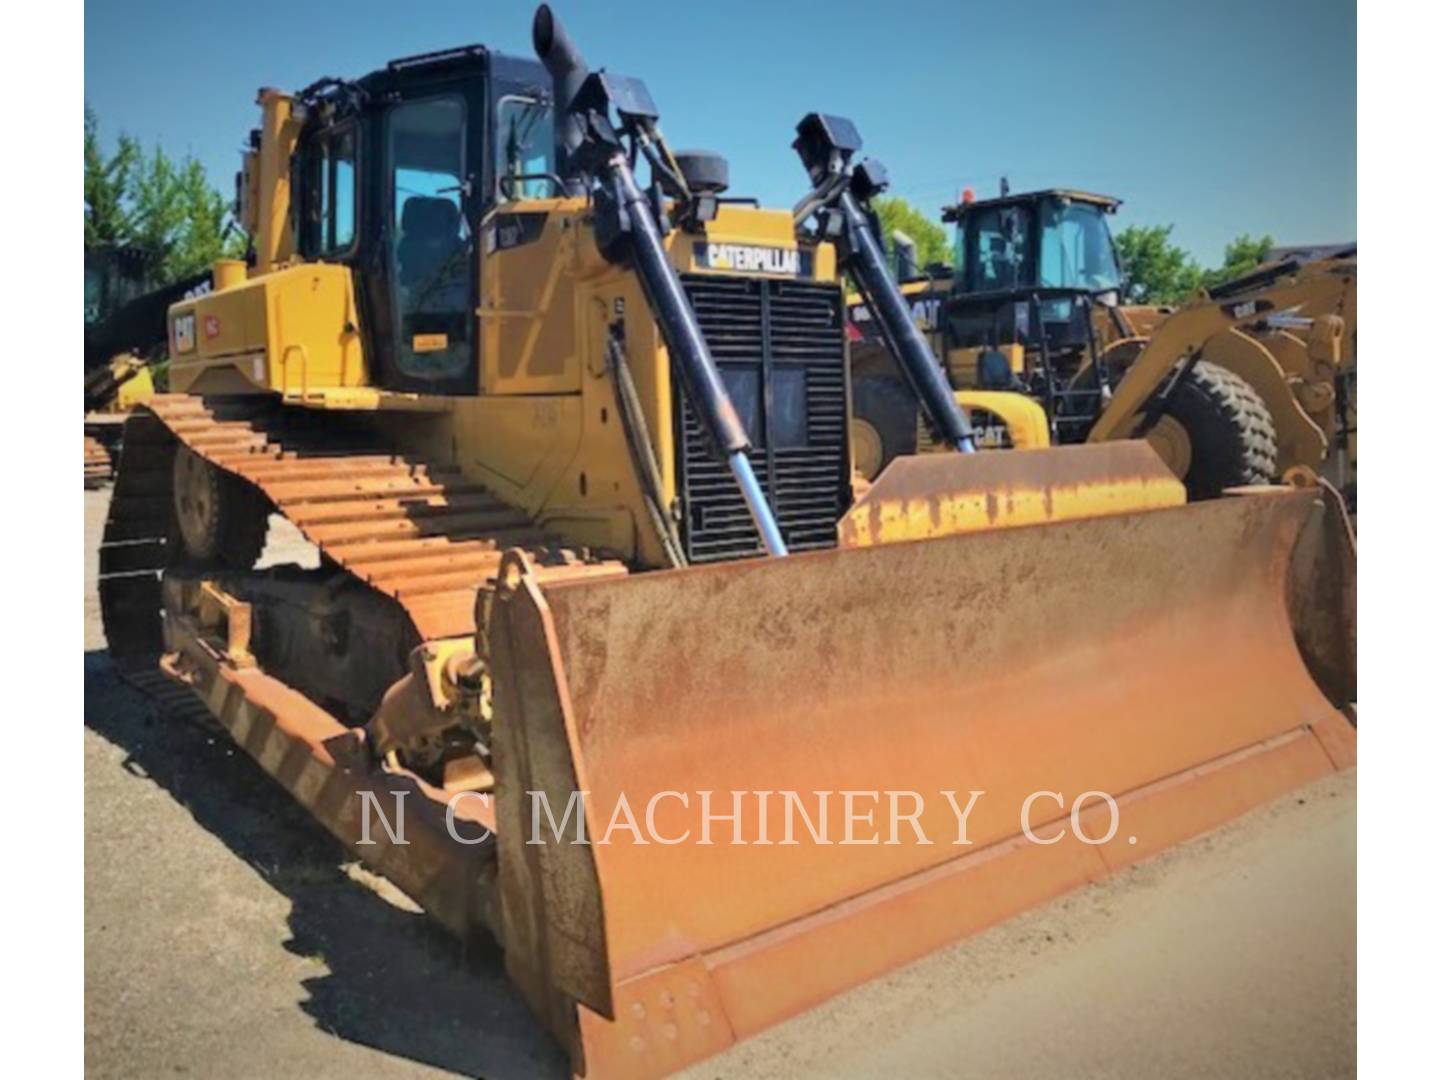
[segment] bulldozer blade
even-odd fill
[[[1290,614],[1302,657],[1318,685],[1335,706],[1353,717],[1357,698],[1357,616],[1358,590],[1356,540],[1342,494],[1326,480],[1319,479],[1305,490],[1314,498],[1314,508],[1299,536],[1291,563],[1288,590]]]
[[[568,1016],[576,1070],[592,1076],[666,1074],[934,949],[1196,834],[1355,760],[1355,729],[1334,709],[1301,660],[1286,600],[1293,553],[1316,513],[1314,491],[1279,489],[1201,504],[1126,513],[539,588],[520,555],[508,556],[487,628],[494,659],[500,926],[509,968],[551,1025]]]
[[[1150,446],[1138,439],[1107,443],[1061,446],[969,455],[927,454],[896,457],[838,523],[837,535],[840,547],[858,547],[1055,522],[1133,511],[1182,506],[1186,500],[1184,487]]]

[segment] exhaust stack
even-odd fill
[[[583,127],[579,117],[570,112],[570,106],[589,73],[589,68],[549,6],[543,3],[537,8],[532,29],[533,46],[538,57],[551,75],[554,101],[557,173],[566,183],[567,194],[584,194],[585,183],[574,166],[573,158],[584,139]]]

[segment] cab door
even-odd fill
[[[474,394],[477,388],[476,309],[477,300],[474,191],[478,188],[476,155],[482,151],[481,123],[472,136],[470,124],[478,120],[482,104],[462,87],[398,102],[385,111],[379,124],[383,174],[379,190],[381,280],[388,317],[377,327],[380,380],[389,389],[449,395]]]

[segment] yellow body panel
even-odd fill
[[[603,274],[605,267],[581,222],[585,209],[584,199],[549,199],[508,206],[488,220],[481,231],[486,254],[481,275],[480,333],[481,337],[481,390],[483,394],[577,393],[583,358],[577,352],[579,343],[574,332],[579,312],[579,277]],[[543,221],[538,239],[516,247],[511,237],[536,218]],[[576,243],[583,234],[588,248]]]
[[[982,409],[1000,418],[1008,432],[1015,449],[1038,449],[1050,446],[1050,436],[1048,420],[1043,408],[1039,403],[1025,395],[1014,392],[963,390],[955,393],[956,401],[966,410]]]
[[[996,351],[1006,358],[1010,371],[1018,376],[1025,372],[1025,347],[1018,343],[1003,343],[992,349],[974,347],[952,348],[945,352],[945,359],[952,385],[958,387],[972,387],[978,384],[978,367],[980,354],[989,351]],[[940,335],[932,333],[932,346],[938,351],[944,347]]]
[[[128,412],[140,405],[147,403],[154,396],[155,390],[153,379],[148,364],[140,367],[130,378],[120,384],[115,400],[115,411]]]
[[[796,238],[793,217],[788,211],[722,204],[702,237],[676,231],[671,234],[670,241],[673,263],[683,272],[702,272],[741,273],[747,276],[773,276],[786,277],[794,275],[768,273],[762,266],[730,266],[723,263],[706,266],[696,257],[696,245],[706,244],[723,249],[727,245],[742,245],[773,249],[781,253],[800,253]],[[806,250],[813,263],[813,280],[830,281],[836,278],[835,251],[831,245],[825,244]]]
[[[249,278],[242,283],[172,305],[169,312],[172,389],[183,392],[245,392],[270,391],[301,396],[326,388],[362,387],[368,383],[351,271],[343,266],[307,262]]]

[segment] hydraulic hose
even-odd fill
[[[607,336],[606,357],[615,385],[616,399],[628,446],[639,478],[647,512],[658,535],[668,561],[676,568],[687,564],[674,523],[665,513],[663,507],[663,482],[641,403],[628,366],[622,341],[613,332]]]

